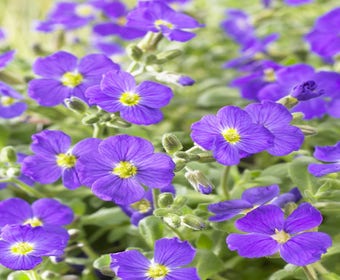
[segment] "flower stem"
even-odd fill
[[[154,188],[153,190],[152,188],[152,193],[153,203],[154,209],[157,209],[158,207],[158,196],[160,192],[159,189]]]
[[[228,180],[229,175],[231,167],[232,166],[225,166],[221,177],[220,187],[221,187],[223,195],[225,199],[229,199],[230,197],[229,193]]]
[[[308,280],[317,280],[314,270],[310,267],[308,266],[304,266],[302,267],[305,274]]]
[[[186,240],[180,232],[180,231],[166,223],[165,223],[168,227],[178,238],[182,240]]]
[[[92,133],[93,138],[100,138],[100,137],[102,130],[100,125],[98,124],[93,124],[93,135]]]
[[[35,197],[40,198],[44,198],[44,196],[37,191],[31,187],[27,185],[19,180],[15,178],[14,178],[9,181],[17,185],[18,187],[29,195]]]
[[[30,270],[29,272],[28,270],[29,278],[31,280],[39,280],[41,279],[37,272],[34,270]]]

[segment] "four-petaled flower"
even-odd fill
[[[137,279],[140,280],[165,280],[169,279],[178,280],[188,279],[193,280],[198,280],[200,279],[195,268],[182,267],[189,264],[194,259],[195,253],[195,249],[186,241],[181,241],[177,238],[170,238],[172,239],[163,238],[155,242],[154,258],[151,260],[148,259],[137,250],[131,250],[119,253],[111,254],[111,267],[119,277],[123,280]]]
[[[308,203],[303,203],[285,219],[284,214],[280,207],[273,205],[264,205],[250,212],[244,217],[236,221],[236,228],[248,234],[243,234],[233,233],[228,236],[226,241],[230,250],[237,250],[241,256],[249,258],[257,258],[266,256],[270,256],[278,252],[286,262],[299,266],[304,266],[318,261],[332,244],[331,238],[327,234],[320,232],[311,232],[310,230],[320,225],[322,220],[322,216],[320,212]]]

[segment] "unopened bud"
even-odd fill
[[[89,115],[84,117],[83,116],[82,122],[83,124],[88,125],[96,124],[99,120],[99,117],[96,115]]]
[[[136,45],[128,45],[126,49],[127,54],[131,59],[135,61],[139,61],[143,55],[143,51]]]
[[[296,125],[297,127],[301,129],[301,130],[305,136],[311,136],[317,134],[317,132],[316,128],[313,127],[308,125]]]
[[[294,122],[295,120],[298,121],[296,120],[301,120],[305,117],[304,113],[300,112],[296,112],[292,113],[292,114]]]
[[[128,122],[120,118],[115,118],[117,119],[114,119],[107,123],[108,126],[120,128],[127,128],[131,126],[131,123]]]
[[[198,154],[199,158],[199,160],[197,161],[204,163],[217,161],[215,159],[210,152],[203,152],[205,153],[200,153]]]
[[[285,204],[284,209],[285,214],[288,216],[296,209],[297,209],[297,204],[293,202],[288,202],[290,203]]]
[[[187,162],[186,161],[186,160],[178,158],[174,158],[173,160],[176,165],[175,170],[173,171],[177,172],[181,170],[185,167]]]
[[[173,49],[175,50],[170,50],[162,52],[158,54],[157,55],[157,59],[161,59],[160,60],[164,59],[168,61],[169,60],[171,60],[181,55],[182,53],[182,51],[178,49]]]
[[[181,219],[178,215],[174,214],[170,213],[172,214],[170,214],[163,218],[163,219],[166,223],[172,227],[177,228],[181,226]]]
[[[60,275],[52,271],[43,271],[41,274],[41,276],[42,280],[50,280],[57,279],[61,276]]]
[[[9,162],[13,163],[17,161],[17,158],[15,150],[12,146],[7,146],[3,148],[2,147],[0,154],[0,161],[3,162]]]
[[[188,162],[190,159],[189,153],[188,155],[187,153],[182,151],[179,151],[174,154],[174,156],[178,158],[182,159]]]
[[[68,98],[64,100],[66,107],[73,111],[77,113],[83,114],[84,113],[88,110],[89,107],[88,106],[85,102],[80,99],[76,97],[72,96],[71,98]]]
[[[169,215],[172,211],[171,209],[165,208],[158,208],[154,210],[153,214],[158,217],[164,217]]]
[[[164,208],[171,206],[174,201],[173,196],[173,194],[171,193],[166,193],[168,192],[159,194],[158,199],[158,203],[159,207]]]
[[[174,207],[172,208],[178,209],[182,207],[186,204],[187,200],[187,198],[183,196],[176,196],[175,198],[172,206]]]
[[[183,149],[183,146],[179,139],[178,139],[176,135],[169,133],[168,134],[164,134],[162,138],[162,144],[164,148],[167,153],[172,154],[179,151]]]
[[[21,172],[20,167],[18,166],[14,167],[11,167],[6,170],[6,177],[11,178],[15,178],[19,176],[20,176]]]
[[[201,230],[205,228],[205,224],[202,219],[196,216],[191,214],[188,214],[182,217],[182,225],[183,225],[194,230]]]
[[[286,96],[277,101],[277,103],[284,105],[287,109],[291,109],[293,107],[299,103],[297,102],[299,102],[297,98],[290,96]]]
[[[197,170],[190,170],[185,173],[185,176],[189,183],[193,186],[195,190],[203,194],[210,194],[214,188],[213,184],[211,182],[201,171]]]

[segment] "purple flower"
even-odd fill
[[[48,184],[56,182],[61,177],[65,187],[72,189],[78,188],[81,184],[79,180],[77,171],[75,167],[76,163],[80,156],[92,150],[100,140],[92,138],[85,139],[81,141],[71,149],[71,138],[61,131],[45,130],[32,136],[33,143],[32,141],[31,150],[36,154],[31,156],[26,157],[23,162],[22,170],[25,175],[42,184]]]
[[[311,50],[317,54],[321,56],[326,58],[334,56],[340,52],[340,32],[338,27],[340,26],[340,9],[339,7],[330,11],[324,15],[317,19],[317,20],[312,31],[305,36],[306,40],[311,46]]]
[[[290,112],[282,105],[271,101],[265,101],[260,104],[251,104],[247,106],[244,110],[251,116],[253,122],[262,125],[271,132],[274,137],[274,141],[272,146],[267,149],[268,153],[275,156],[281,156],[286,155],[294,151],[298,150],[301,146],[304,140],[304,136],[301,130],[295,126],[289,125],[292,120],[292,116]]]
[[[280,190],[278,185],[271,185],[264,187],[255,187],[245,190],[242,195],[241,199],[237,199],[225,201],[209,205],[208,208],[209,211],[214,213],[216,215],[209,218],[210,221],[219,222],[231,219],[237,215],[241,214],[245,214],[255,209],[261,205],[265,204],[269,202],[275,198],[279,194]]]
[[[213,155],[218,162],[225,165],[235,165],[239,163],[240,159],[248,155],[262,151],[272,146],[273,138],[272,134],[267,129],[260,125],[253,123],[251,117],[243,110],[234,106],[226,106],[218,111],[217,116],[213,115],[204,116],[201,120],[193,124],[191,136],[193,141],[205,149],[213,151]]]
[[[146,32],[137,28],[126,26],[127,21],[126,17],[128,13],[125,4],[119,1],[113,1],[115,2],[104,3],[101,8],[110,21],[97,24],[92,28],[95,34],[102,36],[116,35],[125,40],[130,40],[138,38],[144,36]]]
[[[65,226],[73,221],[73,213],[72,209],[56,200],[49,198],[45,198],[37,200],[31,205],[23,199],[17,198],[10,198],[0,202],[0,228],[6,225],[11,225],[15,224],[20,225],[29,225],[32,227],[42,226],[46,230],[52,232],[58,232],[62,226]]]
[[[332,242],[331,238],[327,234],[319,232],[308,231],[320,225],[322,221],[322,216],[320,212],[308,203],[303,203],[285,219],[283,211],[278,206],[272,205],[268,205],[262,206],[249,213],[244,217],[236,221],[236,228],[248,234],[239,234],[233,233],[228,236],[226,241],[230,250],[237,250],[241,256],[249,258],[257,258],[266,256],[270,256],[278,252],[286,262],[299,266],[304,266],[320,260],[322,254],[326,252],[327,248],[331,246]]]
[[[297,187],[296,187],[292,189],[287,193],[284,193],[280,195],[271,202],[270,204],[273,204],[282,208],[288,203],[293,202],[291,203],[295,203],[302,199],[302,197],[301,193]]]
[[[0,116],[1,118],[5,118],[7,119],[17,117],[24,113],[24,112],[27,108],[27,107],[26,103],[20,101],[24,99],[24,97],[23,96],[8,85],[2,82],[0,82]]]
[[[44,58],[38,58],[33,66],[33,71],[38,75],[42,76],[42,78],[31,80],[28,87],[28,92],[29,96],[37,101],[41,106],[54,106],[63,103],[64,99],[73,96],[75,96],[87,102],[87,100],[84,95],[86,89],[91,86],[99,84],[103,75],[110,70],[118,70],[119,66],[111,61],[109,58],[101,54],[91,54],[86,56],[79,60],[73,55],[64,51],[60,51]]]
[[[8,63],[10,63],[13,59],[15,54],[15,50],[13,50],[5,52],[0,55],[0,70],[6,67]]]
[[[181,241],[177,238],[170,238],[172,239],[163,238],[155,242],[154,257],[151,261],[148,259],[137,250],[131,250],[123,252],[111,254],[111,267],[119,278],[123,280],[135,279],[141,280],[158,279],[181,280],[185,279],[196,280],[200,279],[195,268],[182,267],[191,263],[195,255],[195,250],[188,241]]]
[[[325,93],[324,92],[323,90],[318,90],[318,87],[315,81],[306,81],[301,84],[294,87],[292,91],[291,96],[299,100],[300,101],[305,101],[310,99],[315,98]]]
[[[56,5],[48,16],[47,20],[37,23],[36,30],[43,32],[50,32],[54,30],[59,28],[63,29],[68,30],[76,29],[86,25],[93,20],[96,10],[94,6],[89,4],[84,3],[82,4],[78,3],[66,2],[60,2],[55,4]]]
[[[319,160],[322,161],[327,162],[327,164],[315,163],[309,164],[308,169],[309,172],[315,176],[319,177],[331,173],[340,171],[340,142],[338,142],[338,143],[332,146],[328,146],[318,147],[315,148],[314,157]]]
[[[165,37],[171,41],[185,42],[193,38],[196,34],[185,30],[194,28],[203,27],[195,19],[187,15],[175,11],[165,4],[159,1],[143,1],[138,3],[138,7],[130,12],[127,17],[128,21],[126,26],[137,28],[144,31],[161,32]]]
[[[297,6],[310,3],[314,1],[315,0],[284,0],[284,3],[291,6]],[[265,7],[269,7],[271,5],[271,1],[273,0],[262,0],[263,4]]]
[[[167,187],[171,182],[174,176],[174,171],[175,165],[169,156],[159,153],[154,153],[154,148],[150,142],[142,138],[125,135],[119,135],[110,137],[104,140],[99,144],[97,149],[92,148],[92,152],[80,157],[77,167],[82,183],[91,187],[94,194],[103,200],[112,201],[121,205],[131,204],[143,198],[145,191],[142,185],[152,188],[160,188]]]
[[[42,227],[32,227],[28,225],[7,225],[1,229],[0,250],[0,264],[12,270],[28,270],[32,269],[40,263],[42,262],[42,256],[59,256],[63,254],[63,251],[67,244],[69,238],[47,231]]]
[[[122,118],[132,123],[142,125],[148,125],[157,123],[161,121],[163,117],[163,115],[160,109],[168,104],[173,96],[172,90],[168,87],[151,81],[145,81],[137,86],[134,78],[130,73],[119,71],[111,71],[104,76],[100,85],[89,88],[86,92],[86,96],[89,100],[89,104],[96,105],[109,112],[119,112]]]
[[[136,226],[138,226],[139,222],[145,217],[152,215],[154,208],[154,203],[151,190],[149,190],[144,193],[144,195],[141,200],[140,200],[129,205],[119,205],[124,212],[131,218],[131,223]],[[161,193],[166,192],[171,192],[169,193],[175,194],[175,189],[172,184],[167,187],[165,187],[161,189]]]

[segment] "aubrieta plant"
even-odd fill
[[[161,0],[23,0],[19,1],[1,0],[0,9],[0,279],[23,280],[231,280],[283,280],[287,279],[330,280],[340,279],[339,256],[340,115],[339,4],[337,0],[322,1],[304,0]]]

